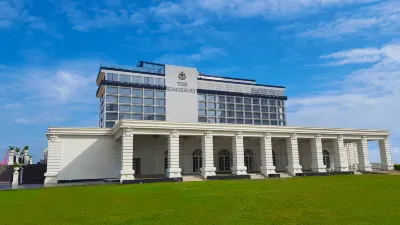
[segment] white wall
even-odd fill
[[[111,178],[115,178],[119,177],[115,168],[115,151],[113,148],[115,142],[112,137],[100,136],[60,136],[62,147],[60,171],[58,175],[58,180],[94,179]]]

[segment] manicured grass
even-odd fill
[[[63,187],[39,189],[0,191],[0,224],[155,224],[200,224],[204,225],[215,224],[292,224],[400,224],[400,176],[380,175],[350,175],[346,176],[314,177],[303,177],[287,179],[247,180],[171,183],[164,183],[133,185],[112,185],[76,187]]]

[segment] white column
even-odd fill
[[[133,130],[131,129],[125,129],[123,130],[122,141],[121,162],[120,181],[121,185],[124,181],[129,180],[133,180],[135,179],[134,174],[135,174],[135,170],[133,168],[133,154],[134,150],[133,147],[134,139]]]
[[[237,132],[233,138],[232,139],[232,143],[233,161],[233,165],[231,169],[232,170],[232,174],[237,175],[245,175],[247,174],[246,169],[247,171],[247,167],[244,166],[244,152],[243,137],[242,132]]]
[[[19,185],[19,169],[21,168],[16,169],[14,168],[12,183],[13,186],[15,186]]]
[[[358,169],[362,171],[372,171],[372,167],[369,161],[368,144],[368,142],[365,136],[363,136],[362,139],[357,141],[357,145],[359,164]]]
[[[29,158],[30,158],[28,154],[28,150],[23,150],[23,163],[24,165],[28,165],[29,163]]]
[[[168,168],[166,172],[166,176],[169,178],[177,178],[181,177],[181,169],[179,163],[179,135],[178,131],[171,131],[169,138],[168,147]]]
[[[381,169],[386,170],[392,170],[394,169],[393,166],[390,149],[389,138],[387,135],[384,140],[379,140],[380,153],[381,161]]]
[[[272,142],[272,139],[270,133],[265,133],[261,139],[260,138],[261,158],[261,163],[260,170],[262,174],[266,177],[270,174],[276,174],[275,167],[273,164]]]
[[[293,133],[291,137],[286,139],[287,151],[288,161],[287,172],[293,176],[296,176],[296,173],[302,173],[302,167],[299,163],[299,155],[298,144],[297,135]]]
[[[29,163],[30,165],[33,164],[33,157],[30,157],[29,159]]]
[[[14,150],[10,150],[9,152],[8,159],[8,165],[14,165],[14,155],[15,151]]]
[[[216,168],[214,166],[213,145],[213,139],[212,132],[210,131],[206,131],[204,135],[202,137],[202,168],[200,169],[202,177],[206,180],[208,176],[214,176],[216,175],[215,170],[216,172]]]
[[[333,140],[334,156],[334,170],[340,172],[344,172],[349,171],[347,149],[345,148],[343,135],[339,135],[338,138]]]
[[[118,138],[120,139],[115,140],[115,144],[113,150],[114,148],[115,154],[115,165],[116,173],[119,177],[120,176],[120,172],[122,168],[122,138]]]
[[[311,168],[313,172],[326,172],[326,167],[323,163],[323,156],[322,139],[320,134],[316,134],[314,138],[312,139],[311,140],[311,151],[312,163]]]
[[[61,148],[62,150],[62,143],[59,137],[55,135],[49,135],[48,137],[47,168],[45,175],[45,179],[44,184],[54,184],[58,183],[58,178],[57,176],[60,170],[60,168],[62,153]]]

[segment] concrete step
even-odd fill
[[[182,178],[183,178],[183,182],[190,181],[204,181],[203,177],[200,175],[183,175]]]
[[[292,178],[293,176],[286,172],[279,172],[280,176],[280,178]]]
[[[358,171],[354,171],[354,175],[362,175],[362,173]]]
[[[253,179],[265,179],[265,176],[263,174],[259,173],[253,173],[249,174],[252,180]]]

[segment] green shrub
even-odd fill
[[[400,170],[400,164],[395,164],[394,167],[395,170]]]

